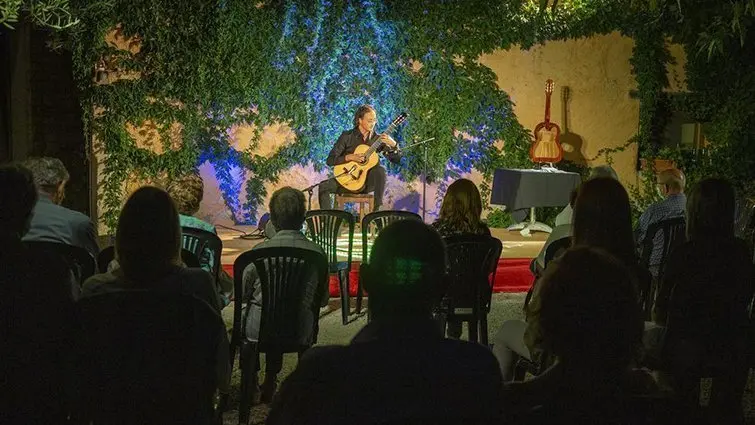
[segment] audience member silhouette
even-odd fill
[[[742,420],[741,397],[748,374],[749,365],[744,355],[749,347],[749,331],[748,308],[753,295],[754,272],[748,245],[734,236],[734,190],[727,180],[711,178],[700,181],[693,189],[687,204],[687,241],[670,254],[653,311],[654,325],[649,324],[645,336],[645,344],[651,356],[656,357],[660,348],[663,365],[671,371],[683,391],[694,391],[700,376],[695,374],[695,368],[713,362],[723,371],[714,379],[709,406],[714,417],[738,423]]]
[[[106,273],[96,274],[85,281],[82,290],[82,297],[94,296],[98,294],[128,290],[147,290],[165,292],[174,292],[191,295],[204,301],[220,313],[220,304],[211,275],[204,270],[185,268],[181,261],[181,233],[177,210],[169,195],[161,189],[154,187],[142,187],[135,191],[124,205],[120,215],[116,232],[115,250],[119,267]],[[225,337],[218,356],[218,371],[220,386],[223,390],[227,388],[229,381],[228,343]]]
[[[71,342],[74,316],[74,302],[72,294],[73,277],[66,263],[56,255],[43,252],[30,253],[20,240],[28,230],[32,219],[32,211],[37,201],[37,191],[30,171],[18,165],[0,166],[0,335],[0,411],[0,424],[63,424],[67,415],[65,400],[65,362]]]
[[[29,230],[24,237],[24,241],[37,241],[54,242],[81,247],[85,249],[95,258],[99,252],[95,228],[90,218],[79,212],[61,206],[65,196],[65,188],[70,176],[62,162],[58,158],[42,157],[33,157],[24,161],[23,165],[32,172],[38,192],[38,198]]]
[[[502,385],[496,361],[487,348],[474,343],[444,338],[437,322],[433,321],[431,313],[444,291],[446,259],[444,245],[438,233],[422,222],[400,221],[385,227],[376,239],[369,264],[364,264],[360,275],[370,296],[369,303],[372,319],[354,338],[349,346],[321,346],[310,349],[300,361],[296,370],[287,378],[273,404],[268,424],[331,423],[387,424],[392,423],[498,423]]]
[[[540,304],[531,314],[539,325],[542,347],[557,358],[556,363],[540,375],[528,381],[507,383],[505,395],[506,410],[520,423],[534,407],[539,407],[545,423],[615,423],[629,413],[628,397],[632,395],[646,395],[656,388],[650,375],[632,370],[631,366],[641,342],[642,320],[632,272],[620,261],[603,250],[584,246],[571,248],[559,259],[553,262],[539,282]]]
[[[618,259],[631,271],[635,280],[638,284],[638,290],[649,287],[651,278],[650,274],[639,266],[634,246],[631,224],[631,209],[627,192],[616,179],[602,177],[589,180],[581,185],[576,199],[573,223],[573,246],[588,246],[602,249]],[[536,322],[537,318],[530,313],[539,309],[539,282],[535,282],[529,303],[525,305],[526,322],[513,320],[504,322],[495,339],[494,351],[502,367],[503,376],[506,381],[513,379],[514,364],[519,356],[538,361],[546,361],[541,358],[539,327]]]
[[[293,247],[302,248],[317,252],[325,256],[323,249],[317,244],[307,239],[301,230],[305,220],[306,207],[304,194],[299,190],[284,186],[273,193],[269,205],[271,222],[277,230],[273,237],[255,246],[251,250],[273,247]],[[252,263],[244,270],[243,279],[245,291],[244,300],[249,300],[249,312],[243,317],[247,317],[245,335],[252,341],[257,341],[259,337],[259,329],[261,321],[262,295],[262,286],[255,267]],[[261,401],[267,403],[271,401],[277,387],[277,376],[282,368],[283,355],[279,352],[267,351],[266,356],[265,379],[261,386],[259,392]],[[316,273],[312,273],[309,283],[308,288],[315,288],[318,283]],[[320,305],[327,306],[329,294],[326,290]],[[316,341],[317,326],[313,331],[312,339]],[[313,341],[302,341],[305,346]]]
[[[607,178],[611,178],[618,181],[618,176],[614,169],[609,165],[599,165],[591,169],[587,180],[604,177]],[[572,223],[573,210],[574,206],[572,202],[571,202],[564,207],[564,208],[556,217],[554,220],[554,227],[565,225],[571,225]]]
[[[571,192],[569,202],[555,219],[554,226],[540,252],[533,263],[531,268],[535,276],[539,276],[546,266],[545,261],[545,254],[549,246],[554,242],[562,238],[572,236],[573,224],[573,210],[577,194],[579,189],[575,189]],[[618,181],[618,177],[614,169],[608,165],[601,165],[592,168],[587,179],[588,181],[597,178],[611,178]]]
[[[685,177],[680,170],[672,167],[657,174],[657,186],[660,193],[665,199],[649,206],[639,219],[635,234],[636,246],[642,247],[649,227],[656,223],[667,219],[684,216],[687,199],[684,193],[685,185]],[[663,235],[657,234],[653,241],[653,249],[650,256],[649,271],[653,276],[657,276],[660,269],[660,265],[663,248]]]
[[[490,230],[480,218],[482,211],[482,203],[479,191],[475,184],[467,179],[458,179],[449,186],[443,200],[438,218],[431,226],[436,229],[443,238],[458,235],[490,235]],[[449,318],[448,323],[448,336],[454,338],[460,338],[462,331],[462,322]]]

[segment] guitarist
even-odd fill
[[[370,145],[379,139],[384,144],[376,151],[383,153],[392,163],[399,163],[401,156],[398,150],[396,141],[386,134],[375,135],[374,130],[377,118],[375,109],[369,105],[362,105],[356,110],[353,121],[354,126],[351,130],[345,131],[341,134],[331,151],[327,159],[327,165],[331,167],[351,161],[363,161],[367,159],[362,155],[354,154],[355,148],[361,144]],[[374,192],[374,208],[376,212],[381,205],[386,182],[386,171],[382,166],[378,165],[369,170],[366,179],[366,184],[360,191],[352,193],[363,193]],[[350,193],[350,191],[340,186],[333,177],[319,184],[318,196],[321,209],[332,209],[333,205],[330,195],[336,193]]]

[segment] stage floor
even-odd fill
[[[534,281],[534,277],[530,270],[531,259],[537,256],[548,237],[547,233],[537,232],[530,237],[524,237],[517,231],[510,232],[505,229],[491,229],[492,235],[503,242],[503,250],[496,269],[493,287],[493,292],[523,292],[528,290]],[[233,275],[233,264],[237,257],[263,241],[263,239],[239,239],[239,232],[228,229],[218,228],[218,233],[223,242],[223,251],[221,261],[222,266],[229,274]],[[356,295],[356,286],[359,270],[358,265],[361,260],[361,236],[355,235],[352,257],[353,264],[350,274],[350,286],[349,291],[352,295]],[[347,256],[348,236],[338,240],[339,250],[343,255],[343,262]],[[338,296],[339,290],[336,276],[332,276],[329,286],[330,296]],[[248,233],[252,232],[257,228],[253,226],[238,226],[234,229]],[[367,241],[370,246],[372,241]]]
[[[546,233],[538,232],[533,233],[531,237],[524,237],[517,231],[509,231],[505,229],[499,229],[493,228],[491,232],[493,236],[501,240],[503,244],[501,258],[508,259],[530,259],[537,256],[548,236]],[[263,239],[239,239],[239,233],[228,229],[218,228],[218,234],[223,242],[223,250],[221,262],[224,265],[232,265],[238,256],[263,241]],[[353,254],[355,262],[361,260],[361,236],[355,235]],[[252,233],[257,226],[235,226],[234,228],[247,233]],[[345,244],[343,251],[346,251]]]

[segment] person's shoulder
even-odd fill
[[[177,276],[179,280],[185,284],[196,285],[202,287],[209,287],[213,286],[213,278],[208,272],[200,268],[176,267],[175,275]]]
[[[118,275],[120,272],[113,271],[109,272],[96,274],[83,281],[81,296],[83,298],[99,294],[111,292],[119,288],[119,283],[121,283],[121,279]]]
[[[350,346],[330,345],[311,347],[302,356],[297,364],[296,373],[298,376],[318,374],[316,375],[330,376],[332,372],[343,372],[342,368],[349,366],[344,363],[344,359],[349,356],[350,351],[353,351]]]
[[[92,221],[90,217],[80,212],[57,204],[57,212],[66,216],[67,220],[74,223],[78,225],[84,225],[88,226],[91,225]]]

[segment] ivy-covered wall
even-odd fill
[[[384,121],[403,109],[410,113],[410,121],[396,136],[404,143],[435,136],[429,167],[431,180],[438,181],[476,169],[485,177],[499,166],[528,167],[529,124],[522,126],[508,94],[506,70],[494,72],[480,57],[517,46],[526,50],[551,40],[584,40],[616,31],[633,41],[629,68],[636,83],[636,99],[623,102],[638,113],[636,137],[622,143],[614,140],[595,152],[597,160],[626,162],[638,148],[643,158],[661,155],[662,133],[671,106],[682,103],[713,122],[711,139],[723,158],[735,138],[747,148],[746,92],[750,63],[747,39],[722,32],[700,35],[712,23],[734,19],[746,28],[752,14],[732,15],[733,11],[707,0],[642,2],[625,0],[562,1],[555,7],[526,0],[505,2],[433,0],[402,2],[390,0],[243,1],[235,0],[173,2],[168,0],[104,1],[71,1],[79,24],[69,29],[87,128],[101,157],[102,222],[113,226],[130,181],[160,181],[204,163],[203,173],[213,175],[232,221],[254,223],[269,192],[286,172],[308,169],[306,180],[323,171],[324,157],[353,110],[359,103],[374,103]],[[688,57],[687,76],[694,95],[670,97],[667,69],[673,59],[666,39],[683,44]],[[389,169],[393,175],[410,182],[421,170],[420,155],[409,154],[403,166]],[[261,144],[267,131],[283,129],[285,143]],[[123,50],[105,40],[114,28],[129,45]],[[731,173],[746,178],[747,168],[730,161]],[[734,55],[717,63],[709,57],[719,49]],[[623,80],[612,88],[624,94],[628,81]],[[615,138],[624,140],[631,131],[620,130]],[[584,63],[582,54],[575,54],[574,63]],[[548,69],[540,69],[534,75],[548,75]],[[699,165],[687,161],[690,171]]]

